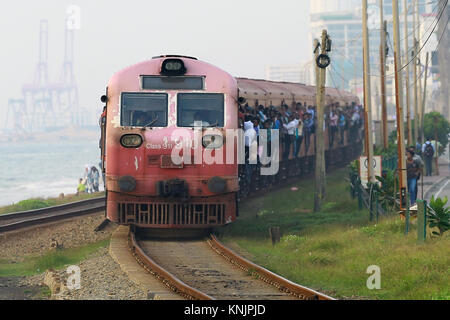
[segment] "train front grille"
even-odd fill
[[[225,213],[226,205],[218,203],[189,204],[171,203],[118,203],[119,223],[124,224],[135,224],[143,226],[167,226],[171,225],[180,226],[206,226],[223,225],[225,222]]]

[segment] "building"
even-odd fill
[[[328,70],[327,85],[352,91],[362,99],[363,89],[363,50],[362,27],[362,0],[311,0],[310,25],[310,38],[311,47],[314,39],[320,39],[323,28],[327,30],[333,42],[331,56],[332,63]],[[381,34],[380,21],[380,5],[379,0],[368,0],[368,17],[370,61],[371,77],[373,96],[373,103],[379,104],[376,91],[380,89],[380,38]],[[387,44],[388,52],[387,63],[388,67],[386,81],[387,91],[388,113],[394,115],[393,109],[395,100],[393,57],[393,19],[392,0],[383,0],[383,9],[384,18],[387,22],[388,36]],[[418,0],[419,14],[419,27],[422,31],[422,42],[430,31],[423,30],[433,19],[432,12],[438,12],[437,3],[424,0]],[[415,10],[414,0],[407,0],[409,47],[407,59],[402,51],[402,64],[412,59],[413,47],[414,40],[412,35],[416,32],[413,25],[413,14]],[[403,1],[399,0],[401,48],[404,48],[405,33],[404,28],[404,14]],[[374,120],[380,114],[374,112]],[[410,78],[412,79],[412,68]],[[311,49],[311,59],[313,53]]]
[[[433,94],[436,98],[437,111],[441,112],[446,119],[450,121],[450,94],[449,96],[450,88],[450,24],[448,23],[450,16],[450,3],[447,1],[447,6],[444,10],[441,20],[439,21],[437,34],[439,38],[440,42],[436,55],[437,60],[436,63],[438,72],[434,75],[433,84],[439,83],[437,90]]]
[[[308,84],[308,85],[313,83],[312,62],[311,61],[303,65],[270,65],[266,67],[266,80],[273,81],[288,82]]]

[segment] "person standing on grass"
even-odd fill
[[[79,180],[79,184],[78,186],[76,195],[78,195],[82,193],[85,193],[86,191],[86,187],[84,183],[83,184],[83,180],[81,177]]]
[[[91,166],[87,165],[86,165],[84,178],[86,185],[86,192],[88,193],[92,193],[93,189],[93,178]]]
[[[424,163],[420,155],[418,155],[415,151],[415,146],[410,146],[408,149],[414,152],[413,160],[418,164],[420,169],[419,169],[416,183],[415,194],[415,199],[419,198],[418,197],[418,187],[420,179],[423,174]]]
[[[433,157],[436,151],[433,145],[430,140],[432,139],[428,138],[427,139],[427,140],[422,147],[422,154],[425,161],[426,172],[426,176],[432,176],[432,163]]]
[[[407,174],[408,192],[410,196],[410,205],[414,205],[416,202],[416,194],[417,190],[416,189],[418,178],[420,173],[421,165],[420,167],[420,162],[414,159],[414,155],[415,155],[414,151],[408,148],[407,153],[407,157],[406,161],[407,169]]]
[[[93,182],[93,192],[99,192],[99,182],[100,176],[99,172],[95,166],[93,166],[91,170],[92,174]]]

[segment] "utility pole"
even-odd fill
[[[413,62],[414,82],[414,135],[413,140],[414,138],[414,143],[417,141],[418,137],[419,116],[418,107],[419,100],[418,99],[418,83],[417,85],[418,77],[418,71],[417,73],[418,65],[419,60],[417,55],[418,49],[418,44],[415,32],[413,34],[414,44],[414,49],[413,54],[415,57]],[[413,25],[413,30],[415,30],[417,26],[418,22],[416,18],[418,11],[418,0],[414,0]]]
[[[381,129],[382,133],[381,135],[383,142],[383,149],[386,151],[388,148],[388,139],[387,116],[387,112],[386,89],[386,81],[385,77],[386,73],[386,44],[387,22],[384,18],[383,0],[379,0],[380,8],[380,27],[381,31],[380,38],[380,60],[381,88],[381,106],[382,110]]]
[[[404,210],[406,202],[407,183],[406,170],[405,148],[404,129],[403,95],[403,87],[401,79],[401,66],[400,55],[401,57],[400,44],[399,17],[398,0],[392,0],[393,16],[394,44],[395,73],[396,103],[397,134],[398,156],[398,171],[399,177],[400,199],[400,208]]]
[[[320,83],[320,68],[318,67],[317,60],[320,53],[320,43],[318,39],[315,39],[313,44],[314,48],[314,55],[315,73],[316,87],[316,92],[318,87],[319,89]]]
[[[440,70],[439,74],[441,86],[440,89],[440,93],[437,100],[438,105],[436,109],[440,110],[446,119],[449,119],[450,115],[450,99],[449,95],[450,89],[450,75],[448,71],[450,68],[450,49],[449,51],[450,43],[450,39],[448,25],[448,21],[450,13],[450,8],[448,1],[440,0],[439,6],[439,12],[442,12],[441,18],[438,22],[437,34],[441,35],[440,44],[437,50],[439,69]]]
[[[438,138],[438,118],[435,114],[433,118],[434,126],[434,130],[435,138],[434,136],[435,142],[435,150],[434,159],[435,159],[436,175],[440,176],[439,175],[439,166],[438,161],[439,157]]]
[[[429,62],[429,54],[427,51],[426,58],[425,72],[424,81],[424,85],[423,98],[421,110],[421,134],[422,142],[425,142],[424,138],[424,119],[426,103],[427,87],[428,68]]]
[[[419,132],[418,134],[421,139],[421,143],[424,143],[422,131],[423,129],[422,122],[423,118],[422,107],[421,108],[422,102],[422,91],[423,93],[422,87],[422,83],[421,79],[418,79],[418,86],[419,84],[418,93],[418,124]],[[417,28],[417,50],[421,47],[421,41],[420,43],[421,35],[421,28]],[[417,55],[417,66],[419,72],[421,69],[421,54],[417,51],[416,55]],[[418,1],[416,1],[416,20],[419,24],[420,23],[419,14],[419,10]]]
[[[408,38],[409,40],[408,31],[408,7],[407,0],[404,0],[404,20],[405,42],[405,46],[404,51],[405,49],[404,63],[406,66],[405,72],[406,80],[406,102],[405,106],[407,110],[406,115],[407,119],[408,145],[411,146],[413,142],[412,139],[411,115],[410,98],[410,84],[409,53],[409,47]]]
[[[368,18],[367,13],[367,0],[362,0],[362,9],[363,31],[364,60],[364,110],[365,118],[364,116],[365,124],[365,144],[366,148],[365,150],[368,162],[368,183],[375,183],[375,180],[373,164],[373,144],[372,125],[372,121],[370,77],[369,43],[368,27],[367,23]]]
[[[321,54],[319,56],[319,45],[316,39],[314,43],[315,47],[316,65],[316,82],[318,85],[316,88],[317,120],[315,136],[316,135],[315,179],[314,208],[314,212],[318,212],[321,210],[322,202],[325,196],[325,185],[326,181],[325,164],[324,130],[323,126],[324,122],[324,107],[325,95],[326,69],[330,63],[330,59],[326,52],[331,51],[331,44],[326,30],[322,30],[322,37],[320,46],[321,50]]]

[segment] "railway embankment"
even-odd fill
[[[71,203],[105,196],[105,192],[100,192],[89,194],[85,193],[77,195],[73,194],[66,195],[62,194],[57,198],[36,198],[23,200],[11,205],[0,207],[0,215],[31,210],[41,209],[56,206],[67,204]]]
[[[219,232],[221,238],[225,243],[260,265],[286,278],[339,299],[450,299],[450,257],[449,253],[450,233],[438,238],[428,237],[424,245],[417,244],[417,231],[413,221],[408,235],[404,234],[404,222],[395,213],[380,217],[379,223],[369,222],[369,214],[367,210],[359,210],[357,200],[352,200],[346,179],[348,170],[342,169],[327,176],[327,187],[326,202],[321,213],[312,213],[314,195],[313,197],[312,180],[306,180],[288,185],[284,188],[264,196],[247,200],[241,207],[239,221]],[[368,271],[372,265],[380,268],[380,289],[369,289],[367,283],[371,275]],[[281,241],[273,245],[269,235],[269,229],[275,226],[280,227]]]
[[[74,218],[49,225],[44,225],[26,229],[17,232],[0,235],[0,299],[53,299],[84,300],[88,299],[113,300],[127,299],[138,300],[147,298],[147,294],[131,282],[126,274],[122,272],[119,265],[113,260],[108,251],[111,236],[116,227],[113,223],[97,233],[93,230],[104,220],[104,212],[95,214]],[[65,290],[70,276],[67,272],[68,266],[77,266],[80,271],[80,288],[76,290]],[[56,288],[54,281],[48,281],[48,270],[55,270],[53,274],[61,286],[60,288]]]

